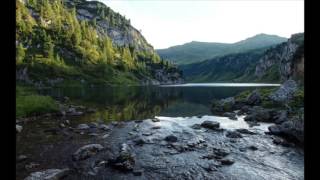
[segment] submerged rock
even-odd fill
[[[132,170],[133,175],[137,176],[141,176],[143,172],[143,170],[141,169],[133,169],[133,172]]]
[[[177,142],[178,140],[178,138],[177,137],[173,135],[168,135],[170,136],[166,136],[165,139],[166,141],[171,142]]]
[[[220,126],[220,123],[219,123],[215,121],[203,121],[201,124],[202,127],[215,130],[216,128],[217,130]]]
[[[233,138],[242,138],[242,136],[239,132],[235,131],[229,131],[226,133],[226,137]]]
[[[66,168],[64,169],[48,169],[43,171],[35,172],[31,173],[25,180],[58,180],[68,175],[70,171],[70,169]]]
[[[83,130],[91,128],[86,124],[79,124],[77,127],[77,129]]]
[[[94,155],[98,152],[102,150],[104,147],[102,145],[98,144],[88,144],[90,145],[86,145],[78,149],[72,156],[73,160],[77,160],[75,161],[86,159]]]
[[[237,132],[244,134],[249,134],[252,135],[257,133],[250,131],[247,129],[236,129]]]
[[[220,162],[222,165],[230,165],[234,164],[234,161],[230,159],[221,159]]]
[[[104,124],[100,124],[98,127],[101,129],[105,130],[103,131],[108,131],[112,129],[108,126]]]
[[[195,124],[189,127],[193,128],[191,129],[201,129],[202,126],[199,124]]]

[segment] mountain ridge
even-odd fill
[[[208,42],[192,41],[181,45],[173,46],[168,48],[162,49],[155,49],[162,58],[168,59],[175,63],[180,64],[187,64],[204,61],[204,60],[216,57],[234,53],[239,53],[258,48],[268,47],[274,45],[278,44],[287,40],[287,38],[281,37],[277,35],[270,35],[261,33],[254,36],[238,41],[234,43]]]

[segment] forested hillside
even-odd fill
[[[180,71],[172,65],[162,60],[154,50],[152,46],[148,44],[141,34],[130,25],[130,20],[113,11],[102,3],[94,1],[88,2],[84,0],[65,1],[57,0],[16,0],[16,50],[17,80],[38,85],[64,83],[86,83],[131,84],[147,84],[174,83],[182,81]]]

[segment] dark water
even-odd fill
[[[211,114],[210,110],[211,104],[213,100],[233,96],[245,90],[251,90],[259,88],[273,88],[271,87],[225,87],[203,86],[199,87],[191,86],[186,87],[166,86],[162,87],[156,86],[136,86],[134,87],[69,87],[41,90],[40,93],[50,95],[56,98],[61,99],[66,96],[75,101],[87,106],[91,106],[97,108],[98,112],[84,117],[85,119],[100,118],[105,121],[120,120],[134,120],[152,118],[155,116],[166,116],[173,117],[186,116],[209,115]]]

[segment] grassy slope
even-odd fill
[[[25,86],[17,85],[16,88],[16,118],[23,117],[51,112],[57,112],[59,108],[57,102],[51,98],[52,97],[46,96],[38,95],[33,88],[32,88]]]

